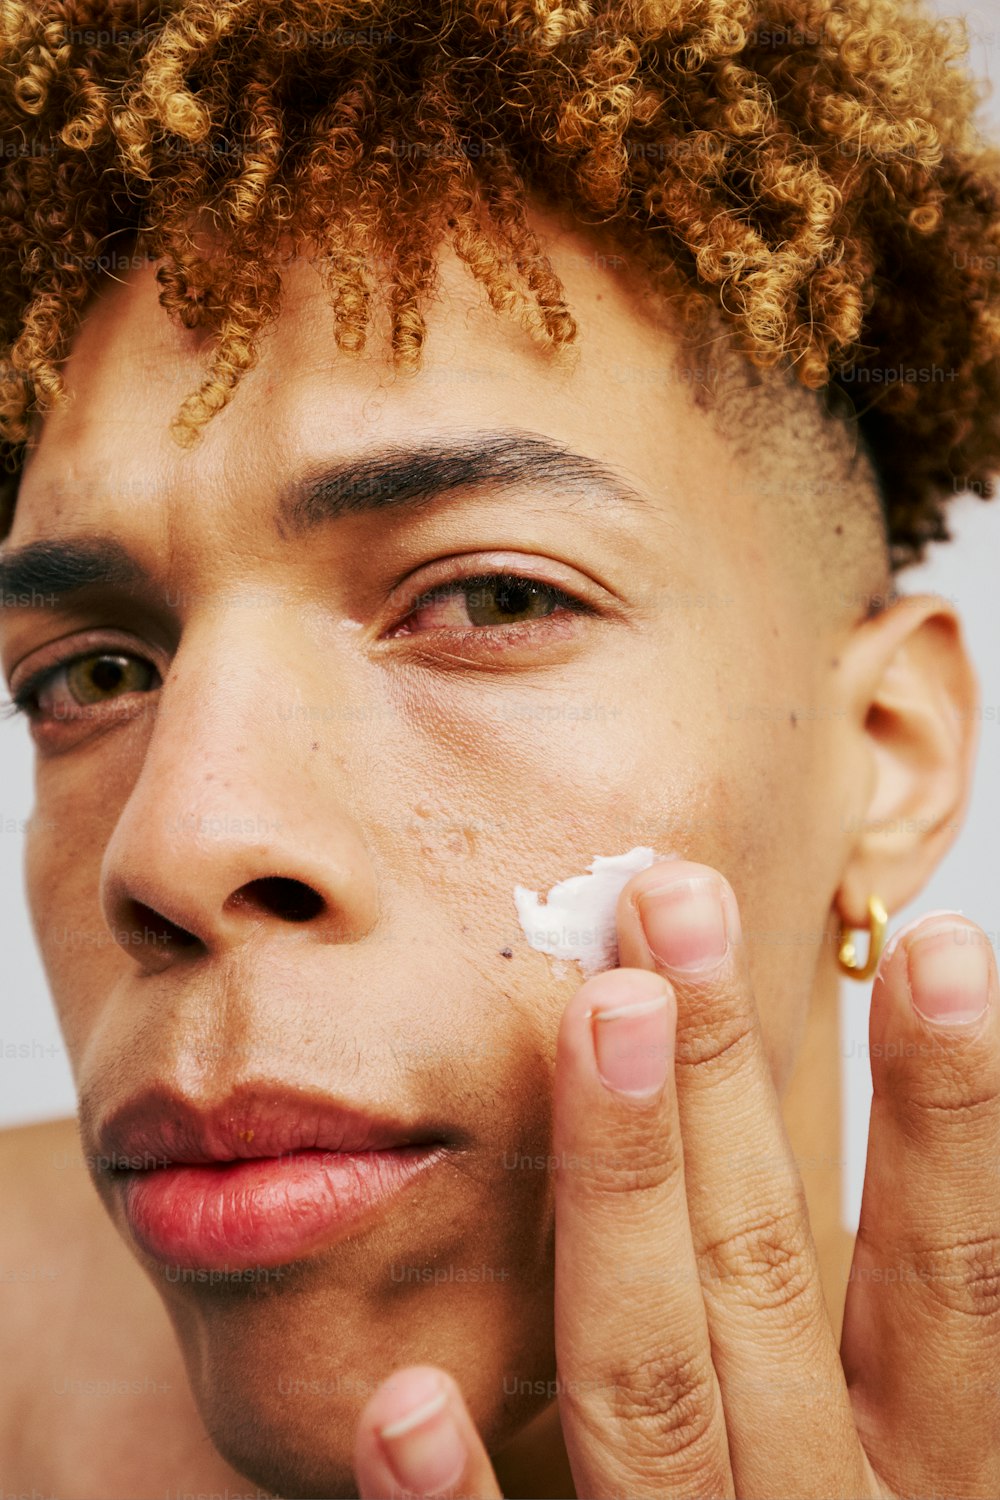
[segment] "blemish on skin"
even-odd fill
[[[797,716],[793,710],[790,714],[790,721],[791,727],[796,728],[798,723]]]
[[[319,748],[319,742],[312,742],[310,747],[311,751],[317,751]]]
[[[409,830],[425,859],[441,865],[446,865],[474,857],[476,850],[476,838],[472,828],[458,825],[439,815],[435,815],[432,809],[423,804],[415,804],[414,811],[417,819],[409,824]]]
[[[248,1144],[252,1142],[254,1138],[255,1132],[253,1129],[248,1129],[242,1133],[242,1139]]]
[[[839,523],[834,527],[835,534],[839,536],[843,534],[843,525]]]
[[[537,892],[518,885],[514,886],[514,900],[521,926],[530,945],[550,957],[557,977],[563,977],[567,970],[563,960],[572,960],[580,964],[586,977],[616,965],[618,960],[615,912],[619,894],[632,875],[660,860],[681,857],[675,853],[661,855],[650,847],[638,846],[624,854],[610,857],[596,856],[589,865],[587,874],[568,878],[551,887],[543,901]]]
[[[834,657],[831,661],[831,668],[838,668],[840,664],[840,657]]]
[[[512,950],[508,947],[506,947],[500,951],[500,956],[510,960],[513,956]]]

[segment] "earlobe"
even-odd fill
[[[947,602],[932,594],[905,597],[857,627],[842,664],[853,680],[855,726],[862,739],[859,747],[868,767],[864,797],[853,814],[849,854],[835,904],[845,926],[864,926],[871,893],[879,895],[890,913],[914,899],[955,838],[968,801],[978,740],[978,682],[966,649],[960,620]]]

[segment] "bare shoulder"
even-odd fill
[[[75,1119],[70,1117],[0,1131],[0,1181],[3,1185],[3,1211],[0,1215],[0,1293],[4,1294],[6,1327],[22,1333],[59,1309],[78,1313],[84,1281],[89,1285],[91,1302],[100,1291],[101,1281],[127,1265],[126,1287],[142,1279],[142,1272],[121,1243],[89,1179]]]
[[[80,1155],[78,1128],[75,1117],[68,1116],[41,1122],[0,1129],[0,1161],[5,1169],[26,1169],[38,1164],[41,1158],[50,1150],[62,1150],[73,1147]]]
[[[0,1130],[0,1181],[3,1185],[3,1211],[0,1215],[0,1297],[3,1306],[0,1372],[0,1439],[5,1468],[31,1447],[35,1425],[52,1402],[59,1382],[60,1349],[65,1350],[67,1330],[72,1326],[75,1347],[86,1357],[87,1343],[98,1342],[88,1309],[101,1305],[107,1235],[115,1235],[87,1175],[75,1117]]]
[[[0,1129],[0,1168],[7,1193],[6,1211],[17,1213],[17,1200],[27,1193],[34,1197],[39,1191],[44,1192],[54,1173],[68,1171],[70,1163],[86,1171],[75,1117],[71,1116],[24,1125]]]
[[[0,1131],[0,1180],[3,1184],[3,1212],[0,1216],[0,1288],[8,1293],[10,1326],[31,1331],[35,1320],[58,1312],[76,1319],[80,1341],[85,1343],[91,1325],[96,1339],[103,1338],[98,1320],[105,1301],[122,1311],[151,1307],[162,1309],[157,1295],[111,1223],[90,1180],[75,1117],[68,1117]],[[39,1357],[56,1342],[49,1335],[40,1345]]]
[[[0,1181],[3,1185],[3,1212],[0,1216],[0,1286],[4,1294],[6,1327],[22,1327],[31,1317],[37,1300],[53,1301],[65,1294],[88,1237],[100,1231],[101,1206],[87,1176],[75,1119],[71,1117],[0,1130]],[[41,1295],[46,1287],[50,1296]]]
[[[0,1181],[3,1198],[0,1219],[0,1470],[14,1493],[58,1494],[67,1500],[98,1495],[104,1500],[159,1496],[174,1487],[178,1492],[246,1491],[246,1482],[223,1462],[207,1436],[194,1403],[172,1327],[156,1291],[108,1218],[89,1177],[74,1117],[0,1131]]]

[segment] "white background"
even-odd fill
[[[1000,497],[988,504],[960,496],[951,509],[956,542],[935,549],[927,565],[902,574],[898,584],[904,592],[934,591],[954,602],[964,620],[969,644],[980,675],[984,708],[977,777],[967,823],[957,843],[917,903],[893,915],[892,930],[924,911],[939,908],[959,909],[983,925],[996,947],[1000,923],[1000,794],[997,775],[1000,738]],[[22,886],[23,827],[33,800],[30,744],[23,722],[0,723],[0,1100],[0,1127],[75,1113],[75,1095],[61,1037],[30,929]],[[869,986],[844,982],[841,1019],[847,1159],[843,1212],[845,1223],[856,1228],[864,1165],[870,1098],[867,1020]],[[995,72],[1000,30],[1000,15],[988,0],[963,7],[968,18],[976,72],[987,78]],[[992,99],[987,109],[1000,135],[1000,100]]]

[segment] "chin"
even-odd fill
[[[551,1269],[527,1262],[500,1281],[395,1283],[390,1274],[393,1257],[379,1255],[380,1244],[357,1242],[321,1261],[290,1267],[285,1276],[234,1288],[167,1290],[166,1298],[200,1414],[216,1448],[228,1463],[269,1494],[304,1497],[357,1497],[353,1458],[358,1418],[379,1385],[399,1367],[426,1362],[441,1366],[455,1376],[489,1452],[499,1451],[550,1402],[555,1370]],[[465,1265],[502,1264],[471,1250],[451,1260]]]

